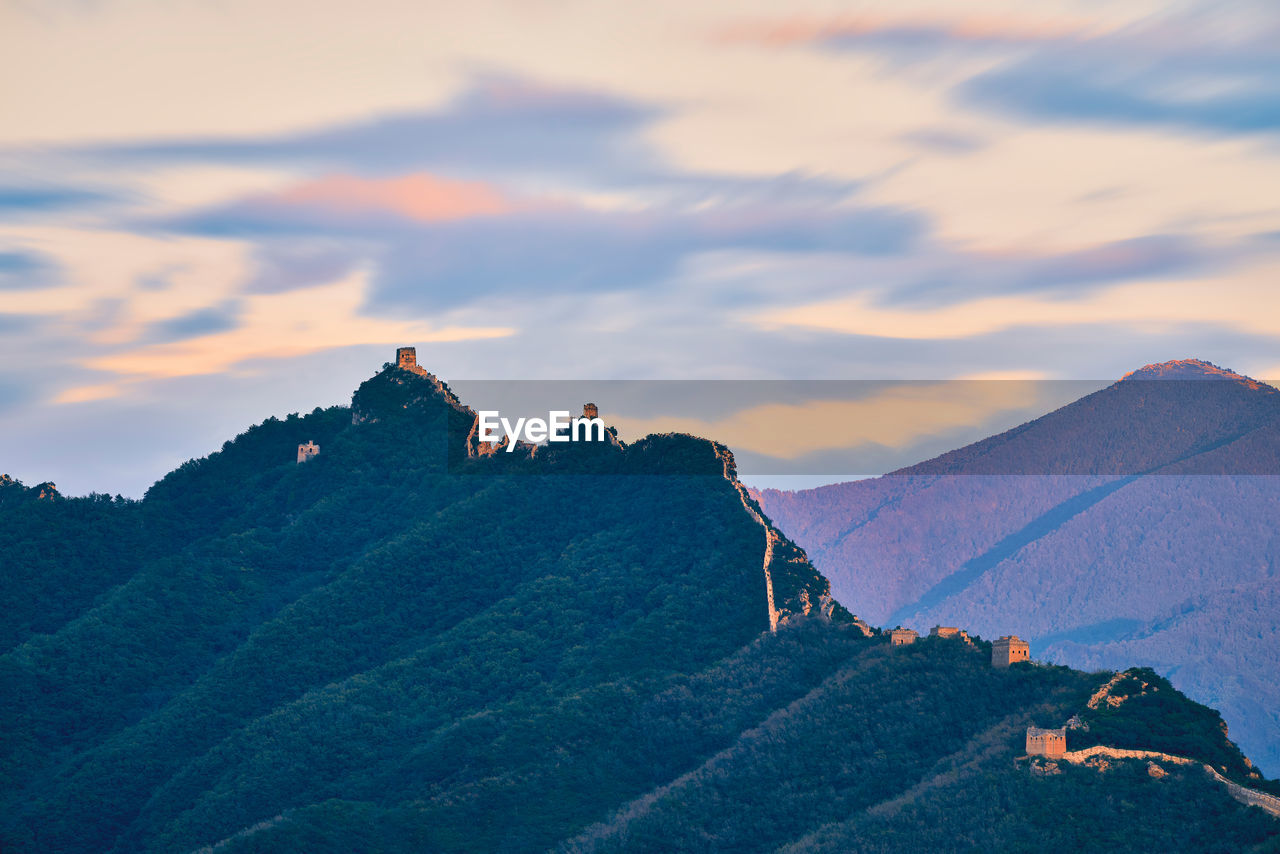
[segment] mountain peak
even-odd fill
[[[417,364],[415,347],[401,347],[396,350],[396,362],[384,364],[383,369],[357,389],[352,398],[353,423],[358,424],[415,413],[419,415],[446,410],[450,410],[465,422],[464,435],[476,414],[458,398],[443,380]]]
[[[1132,380],[1229,380],[1239,382],[1251,388],[1261,388],[1262,384],[1251,378],[1201,359],[1182,359],[1150,364],[1124,375],[1121,381]]]
[[[0,474],[0,490],[4,490],[5,497],[28,497],[40,500],[54,500],[62,497],[54,483],[49,481],[43,482],[33,487],[27,487],[19,480],[13,478],[7,474]]]

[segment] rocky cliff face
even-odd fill
[[[353,426],[395,422],[417,435],[433,435],[443,439],[443,456],[450,471],[463,476],[481,477],[509,473],[576,476],[591,475],[672,475],[722,478],[731,494],[742,504],[743,512],[759,526],[763,551],[759,581],[765,596],[769,627],[774,630],[781,621],[812,615],[854,622],[855,618],[831,597],[829,581],[815,570],[802,549],[793,543],[768,519],[738,480],[732,451],[719,443],[686,434],[653,434],[628,445],[611,432],[604,443],[532,446],[521,442],[513,453],[506,453],[507,439],[498,446],[477,442],[477,413],[465,404],[440,379],[418,366],[413,369],[391,366],[361,385],[352,398]],[[870,628],[858,621],[868,633]]]

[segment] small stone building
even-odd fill
[[[906,645],[914,643],[918,638],[918,633],[913,630],[899,626],[893,629],[889,632],[891,645],[896,646]]]
[[[1046,729],[1030,726],[1026,732],[1026,753],[1030,756],[1043,756],[1053,758],[1060,758],[1066,753],[1066,728]]]
[[[971,646],[973,645],[973,641],[965,630],[955,627],[934,626],[930,631],[930,637],[949,639],[958,639]]]
[[[307,443],[298,445],[297,458],[297,463],[301,464],[317,456],[320,452],[320,447],[313,441],[308,441]]]
[[[1001,637],[992,643],[992,665],[997,668],[1005,668],[1016,662],[1029,661],[1029,644],[1015,635]]]
[[[583,405],[583,411],[582,418],[587,419],[599,418],[599,411],[596,404],[589,402]]]

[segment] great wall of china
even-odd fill
[[[776,633],[778,624],[778,613],[775,604],[771,567],[774,549],[778,534],[767,522],[761,514],[751,505],[745,488],[730,474],[728,461],[725,459],[725,476],[734,486],[745,509],[752,518],[763,528],[766,542],[763,563],[763,573],[765,582],[769,629],[771,633]]]
[[[1280,797],[1246,787],[1227,779],[1211,766],[1193,759],[1155,751],[1126,749],[1098,745],[1080,750],[1056,753],[1051,758],[1080,766],[1097,757],[1120,759],[1141,759],[1185,766],[1200,765],[1206,773],[1223,785],[1234,799],[1244,804],[1258,807],[1273,816],[1280,817]],[[717,444],[716,453],[723,465],[723,475],[733,486],[745,510],[766,535],[762,567],[765,584],[766,605],[770,633],[776,633],[781,616],[776,606],[771,569],[775,547],[781,536],[753,505],[746,488],[737,480],[732,453]],[[1006,667],[1015,660],[1029,660],[1029,646],[1015,636],[1006,636],[993,643],[993,666]],[[431,380],[443,393],[448,391],[438,379],[417,365],[415,349],[406,347],[397,350],[397,366]],[[1104,701],[1113,706],[1118,703],[1110,695],[1110,691],[1126,674],[1117,673],[1087,701],[1087,708],[1095,709]],[[468,436],[468,456],[474,453],[472,447],[475,428],[473,423],[472,434]],[[910,644],[917,638],[914,631],[898,629],[909,632],[913,637],[902,640],[901,644]],[[598,416],[598,410],[594,404],[588,404],[591,416]],[[966,633],[955,630],[957,636],[972,644]],[[935,627],[932,634],[941,636],[940,627]],[[891,644],[900,645],[897,639],[891,634]],[[869,635],[869,629],[859,621],[862,630]],[[584,407],[584,418],[589,415]]]
[[[1102,756],[1115,759],[1144,759],[1186,766],[1200,765],[1207,773],[1226,787],[1230,795],[1238,801],[1247,805],[1257,806],[1273,816],[1280,817],[1280,797],[1275,796],[1246,787],[1227,779],[1211,766],[1191,758],[1172,755],[1156,751],[1123,749],[1099,745],[1079,750],[1066,752],[1055,758],[1074,764],[1083,764],[1092,758]]]

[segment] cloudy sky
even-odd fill
[[[436,2],[385,0],[0,0],[0,468],[30,483],[52,478],[67,492],[141,493],[159,474],[269,416],[341,402],[401,344],[417,344],[420,362],[447,379],[616,379],[1113,378],[1149,362],[1196,356],[1263,378],[1280,378],[1280,17],[1275,2],[805,2]]]

